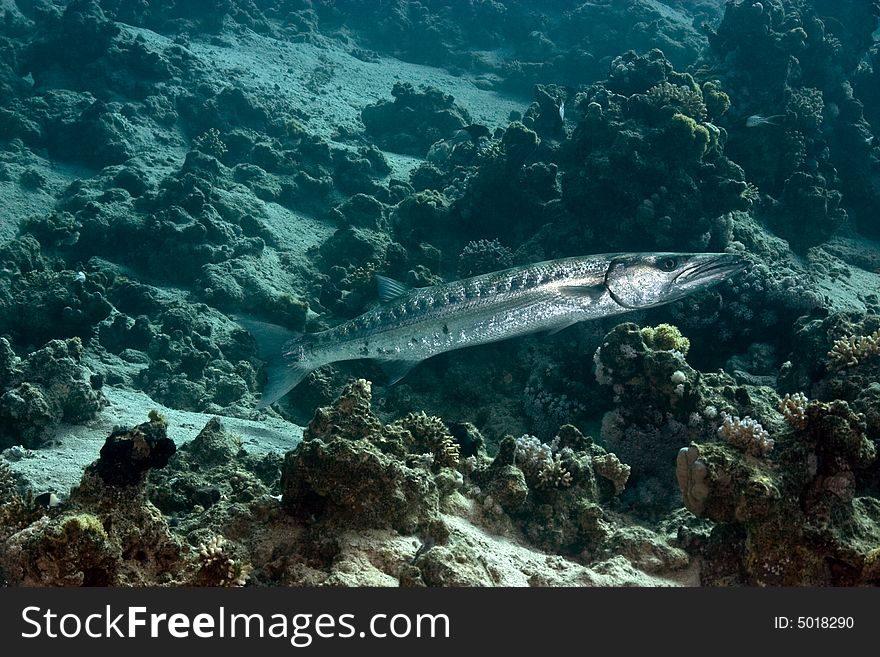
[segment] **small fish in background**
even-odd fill
[[[746,127],[751,128],[769,125],[779,125],[781,120],[786,117],[783,115],[764,116],[756,114],[748,117],[745,123]]]
[[[565,116],[565,101],[563,100],[564,101],[560,101],[559,108],[559,115],[560,119],[564,124]]]

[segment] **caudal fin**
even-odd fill
[[[299,359],[300,347],[304,337],[302,333],[289,330],[273,324],[242,316],[234,316],[233,319],[254,337],[259,358],[264,361],[264,366],[267,376],[267,382],[257,406],[258,409],[265,408],[282,397],[304,379],[314,368],[305,361]]]

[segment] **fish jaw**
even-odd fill
[[[620,256],[609,266],[606,282],[611,295],[618,304],[630,309],[646,309],[666,304],[717,284],[744,270],[748,263],[740,256],[724,253],[657,253],[653,254],[625,254]]]

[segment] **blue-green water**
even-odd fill
[[[823,0],[576,2],[230,2],[226,3],[18,2],[0,2],[0,505],[0,573],[9,584],[519,585],[538,584],[866,585],[878,583],[880,394],[880,9],[875,2],[840,3]],[[747,263],[743,270],[667,298],[647,298],[651,278],[616,269],[619,253],[634,253],[677,286],[682,258],[655,254],[729,253]],[[612,253],[580,280],[536,263]],[[589,312],[554,324],[542,316],[568,304],[622,303],[629,312]],[[402,282],[402,295],[382,305],[377,280]],[[51,568],[24,562],[21,550],[46,552]],[[263,409],[262,391],[280,393],[296,387]],[[326,341],[362,339],[343,350]]]

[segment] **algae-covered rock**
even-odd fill
[[[404,533],[411,533],[436,519],[439,511],[439,492],[430,472],[421,467],[410,467],[401,458],[416,440],[406,428],[383,425],[370,410],[371,387],[368,381],[358,380],[348,386],[332,406],[319,409],[304,433],[303,442],[286,456],[282,472],[282,493],[284,507],[298,515],[313,515],[325,523],[350,527],[392,527]]]
[[[470,477],[480,486],[484,505],[491,507],[497,505],[514,520],[528,538],[540,547],[562,554],[577,554],[590,559],[600,553],[615,524],[615,519],[607,514],[602,506],[622,491],[629,476],[629,468],[570,425],[562,426],[552,443],[543,443],[533,436],[505,437],[493,461],[474,472]]]
[[[101,392],[101,379],[82,367],[83,345],[78,338],[51,341],[44,347],[21,359],[16,357],[9,342],[4,338],[0,338],[0,448],[18,444],[30,448],[38,447],[53,435],[54,429],[62,422],[81,422],[94,417],[106,405]]]
[[[449,137],[456,131],[472,122],[467,110],[457,105],[452,96],[432,87],[416,90],[411,83],[397,82],[391,91],[394,101],[381,101],[362,110],[361,116],[366,129],[383,149],[424,157],[429,146],[438,140]]]
[[[712,565],[703,577],[706,584],[716,584],[732,576],[750,585],[876,585],[877,573],[872,564],[874,546],[880,538],[880,508],[873,497],[859,496],[858,491],[872,481],[871,469],[877,458],[876,445],[866,437],[864,416],[853,412],[845,401],[808,401],[805,396],[787,397],[781,408],[791,427],[777,439],[774,452],[759,459],[721,444],[692,444],[680,451],[676,471],[687,509],[718,523],[702,550]],[[742,536],[734,549],[719,549],[733,532]]]
[[[175,444],[166,434],[167,423],[156,411],[151,413],[150,422],[141,424],[131,430],[124,428],[116,430],[109,436],[101,449],[100,456],[95,465],[95,472],[108,486],[129,486],[143,482],[144,476],[151,468],[163,468],[176,450]]]
[[[171,534],[167,521],[146,498],[146,477],[150,468],[163,466],[175,444],[165,434],[166,425],[157,415],[149,421],[129,430],[121,430],[108,437],[100,459],[87,468],[78,487],[72,491],[69,500],[31,524],[8,536],[0,545],[0,566],[10,583],[16,586],[137,586],[182,583],[194,567],[190,554],[179,539]]]

